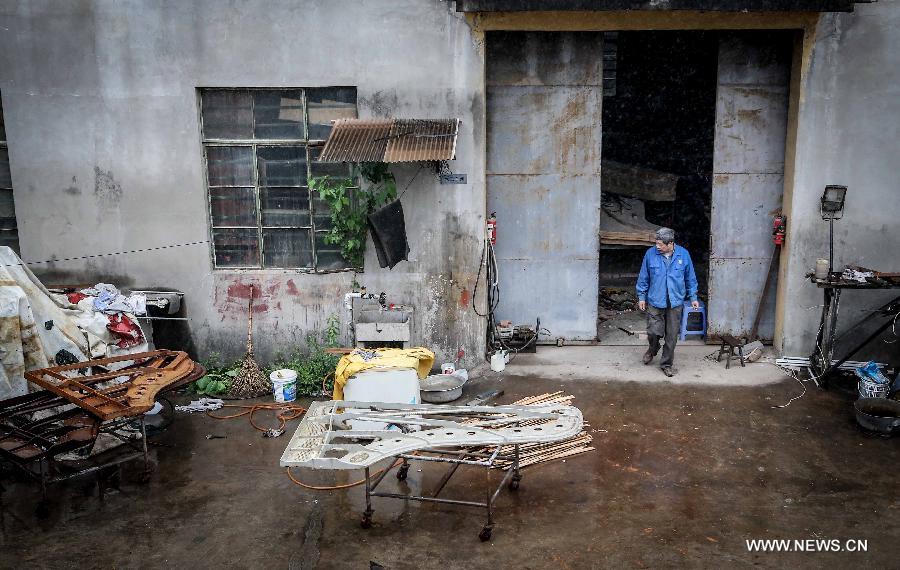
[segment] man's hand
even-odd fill
[[[695,300],[691,302],[691,307],[695,309],[698,309],[699,307],[699,301]]]
[[[638,305],[639,310],[641,311],[645,311],[646,309],[646,302],[643,300],[639,300]]]

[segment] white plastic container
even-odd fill
[[[294,370],[288,369],[282,369],[271,372],[270,379],[273,385],[273,391],[275,402],[282,403],[295,401],[296,397],[296,382],[297,374]]]
[[[419,378],[416,370],[411,368],[372,368],[350,377],[343,388],[344,400],[348,401],[408,404],[421,404],[419,388]],[[387,423],[362,420],[354,420],[350,422],[352,429],[361,430],[387,430]]]
[[[816,260],[816,263],[814,275],[816,279],[826,279],[828,276],[829,260],[820,258]]]
[[[491,357],[490,362],[490,366],[491,370],[496,372],[500,372],[504,371],[507,360],[507,355],[506,351],[501,350],[494,353]]]

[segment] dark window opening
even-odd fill
[[[18,233],[10,168],[7,139],[3,114],[2,99],[0,99],[0,246],[8,246],[14,250],[16,254],[20,254]]]
[[[357,116],[356,90],[353,86],[297,89],[201,89],[200,94],[202,128],[215,268],[288,268],[321,271],[347,269],[349,265],[340,254],[340,244],[327,244],[324,239],[330,229],[330,212],[326,204],[310,192],[308,180],[316,176],[351,177],[348,165],[315,163],[321,149],[311,145],[327,138],[333,120]]]

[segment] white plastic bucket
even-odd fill
[[[273,386],[274,401],[281,403],[290,402],[296,400],[296,382],[297,374],[294,370],[288,369],[281,369],[272,372],[270,376]]]

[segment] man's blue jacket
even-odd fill
[[[687,297],[691,301],[697,300],[698,283],[690,255],[686,249],[676,244],[667,270],[666,258],[653,247],[647,250],[642,263],[636,287],[638,299],[646,301],[654,307],[662,309],[667,308],[667,300],[666,296],[668,291],[669,306],[678,307],[682,305]]]

